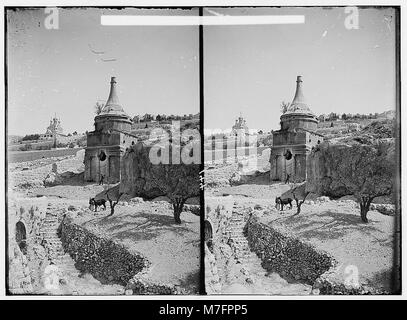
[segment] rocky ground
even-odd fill
[[[312,287],[306,284],[290,282],[282,278],[279,274],[265,270],[262,266],[262,261],[255,253],[250,250],[249,245],[244,233],[244,216],[251,211],[251,205],[241,203],[235,206],[231,219],[231,223],[227,232],[231,234],[227,244],[223,244],[220,249],[223,253],[222,257],[227,258],[220,262],[223,264],[221,280],[221,294],[252,294],[275,295],[307,295],[311,294]]]
[[[134,200],[129,203],[124,202],[116,207],[114,216],[107,216],[108,212],[102,211],[94,217],[86,216],[76,218],[74,221],[98,236],[111,239],[120,244],[124,245],[130,252],[141,253],[152,263],[148,273],[148,278],[151,282],[171,286],[175,286],[191,294],[197,294],[199,290],[198,286],[199,282],[200,237],[199,216],[185,211],[181,216],[182,224],[175,225],[170,204],[164,201],[148,202]]]
[[[24,162],[12,163],[8,165],[8,187],[10,192],[31,196],[44,193],[45,195],[53,189],[45,189],[44,181],[52,171],[53,164],[56,164],[58,173],[70,172],[73,173],[71,177],[63,182],[60,187],[63,188],[71,186],[73,187],[86,186],[80,176],[84,169],[83,159],[84,157],[84,150],[80,150],[76,155],[47,158]],[[55,196],[60,198],[66,196],[56,193]],[[72,199],[76,199],[78,197],[71,197]]]
[[[114,216],[106,217],[110,212],[107,204],[108,210],[95,213],[89,210],[88,198],[93,197],[109,187],[83,182],[83,150],[76,155],[41,159],[32,161],[9,164],[9,195],[15,198],[35,198],[44,200],[60,215],[70,211],[70,206],[78,222],[98,235],[109,237],[125,246],[130,250],[141,252],[153,263],[148,275],[149,280],[178,286],[187,293],[197,293],[199,280],[199,216],[191,213],[192,207],[181,215],[182,225],[175,225],[169,203],[165,201],[157,201],[145,202],[140,199],[129,202],[120,203],[116,206]],[[81,295],[94,294],[98,295],[125,294],[123,286],[102,284],[89,274],[81,274],[75,269],[73,260],[66,254],[59,252],[56,261],[57,273],[61,275],[61,285],[56,289],[48,290],[44,287],[43,294],[76,294]],[[56,223],[54,217],[48,217],[47,230],[54,252],[60,250],[60,246],[56,231]],[[53,177],[51,173],[56,163],[57,176],[62,178],[54,183],[46,184]]]
[[[393,268],[394,238],[395,228],[394,206],[390,205],[373,204],[368,215],[370,222],[366,224],[362,223],[359,214],[359,208],[353,197],[348,196],[338,200],[330,200],[326,197],[321,197],[311,194],[303,205],[301,214],[294,216],[296,211],[295,202],[292,209],[281,211],[275,209],[275,198],[290,190],[291,185],[287,184],[267,182],[263,175],[257,176],[253,175],[253,179],[247,179],[242,184],[232,180],[234,176],[242,176],[239,163],[229,164],[207,165],[205,176],[210,182],[205,191],[205,196],[210,197],[232,196],[235,203],[242,213],[245,207],[251,208],[260,218],[262,223],[278,228],[283,233],[287,233],[297,238],[331,254],[339,262],[336,271],[336,277],[343,279],[345,273],[349,271],[347,266],[356,266],[359,274],[361,284],[386,290],[390,289],[391,272]],[[235,292],[254,293],[277,292],[271,283],[280,284],[286,281],[274,273],[272,282],[265,270],[258,266],[258,261],[248,259],[240,264],[228,267],[229,273],[221,280],[223,289],[230,293]],[[308,292],[306,288],[280,286],[287,289],[288,294],[303,294]],[[247,283],[247,277],[241,269],[253,270],[254,283]],[[238,239],[244,244],[245,238]],[[256,287],[255,282],[262,284]],[[223,265],[229,262],[221,261]]]
[[[323,198],[322,201],[316,201],[312,204],[304,204],[301,212],[298,216],[293,215],[295,209],[281,214],[272,210],[264,212],[260,219],[262,223],[269,225],[285,234],[293,235],[300,240],[311,244],[315,247],[329,253],[338,263],[335,278],[342,283],[350,269],[355,267],[358,273],[360,284],[369,287],[391,291],[391,281],[393,266],[395,217],[382,214],[374,209],[368,213],[369,223],[363,223],[360,218],[358,204],[351,200],[337,201],[331,201]]]

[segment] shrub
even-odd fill
[[[20,147],[20,151],[25,151],[32,150],[32,145],[29,143],[28,143],[24,144],[24,145]]]
[[[32,135],[27,135],[22,138],[22,142],[23,141],[38,140],[40,136],[39,134],[30,134]]]

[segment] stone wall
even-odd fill
[[[271,226],[266,225],[260,222],[257,218],[253,217],[247,223],[246,230],[250,248],[262,259],[262,267],[269,271],[275,272],[288,281],[302,282],[313,286],[312,294],[330,295],[333,294],[338,295],[389,294],[389,292],[363,285],[356,285],[344,278],[341,271],[341,265],[329,254],[280,230],[275,229]]]
[[[212,226],[212,240],[209,246],[205,244],[205,286],[207,294],[221,294],[221,279],[225,279],[228,271],[228,266],[233,253],[231,248],[228,243],[230,235],[228,231],[231,223],[232,212],[234,203],[233,196],[218,198],[220,197],[206,198],[205,201],[205,220]]]
[[[217,264],[215,256],[209,249],[207,244],[205,243],[204,248],[205,246],[205,255],[204,259],[205,271],[205,291],[207,295],[221,294],[221,286],[220,281]]]
[[[37,292],[42,286],[41,281],[43,273],[48,262],[45,250],[41,243],[40,227],[46,213],[46,202],[38,199],[17,199],[9,198],[8,209],[8,283],[8,291],[12,294],[31,294]]]
[[[307,144],[307,132],[305,131],[275,131],[273,134],[273,146],[287,145],[306,144]]]
[[[84,273],[89,273],[103,284],[117,284],[125,286],[126,291],[126,295],[159,295],[184,294],[178,288],[161,283],[153,282],[149,280],[149,274],[151,263],[140,253],[132,253],[125,247],[109,239],[99,237],[82,227],[75,224],[70,218],[66,218],[61,222],[60,230],[61,240],[65,251],[68,252],[75,262],[75,268]]]
[[[107,134],[103,132],[89,132],[87,136],[87,147],[102,146],[107,146],[120,145],[121,143],[122,138],[123,134],[121,133],[115,132],[108,134]]]
[[[185,294],[189,294],[182,291],[174,286],[171,286],[167,284],[159,283],[150,281],[148,278],[149,269],[146,269],[141,272],[135,275],[129,282],[126,287],[126,289],[129,294],[142,295],[166,295]]]
[[[234,201],[232,196],[225,197],[205,197],[205,219],[211,224],[212,228],[212,234],[214,243],[222,242],[227,232],[228,225],[230,224],[230,218],[232,217],[232,213]]]
[[[336,261],[327,253],[318,250],[308,244],[304,243],[293,237],[284,234],[266,225],[261,223],[257,219],[253,218],[247,222],[247,236],[250,248],[261,258],[263,268],[270,271],[276,272],[281,276],[290,281],[298,281],[313,285],[318,278],[336,264]]]
[[[149,262],[145,257],[140,254],[132,254],[127,249],[111,240],[105,239],[98,237],[82,227],[73,223],[67,217],[61,224],[60,234],[62,243],[65,251],[68,252],[75,262],[75,267],[83,273],[89,273],[102,283],[114,283],[126,286],[133,277],[144,269],[149,266]]]
[[[99,182],[102,174],[103,175],[105,183],[115,183],[120,181],[120,160],[121,156],[124,151],[119,144],[115,146],[106,146],[87,148],[84,162],[85,166],[84,177],[85,181],[94,181]]]

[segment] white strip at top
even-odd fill
[[[106,26],[183,26],[216,25],[256,25],[279,24],[301,24],[305,23],[305,15],[267,15],[245,16],[165,16],[155,16],[133,15],[101,15],[101,25]]]

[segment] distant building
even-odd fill
[[[323,136],[315,132],[317,128],[318,121],[315,115],[310,109],[304,98],[303,91],[303,82],[301,76],[297,76],[295,97],[285,113],[280,116],[280,130],[273,132],[273,143],[271,149],[270,162],[271,166],[270,175],[272,180],[288,181],[302,181],[306,179],[306,173],[307,159],[310,152],[313,147],[323,140]]]
[[[46,134],[55,134],[55,133],[59,134],[63,134],[63,130],[61,126],[61,121],[55,116],[54,118],[50,120],[50,125],[47,127]]]
[[[120,172],[121,160],[126,148],[137,141],[137,138],[130,134],[132,121],[130,117],[126,114],[121,105],[118,98],[116,88],[116,78],[112,76],[110,84],[110,93],[106,103],[100,114],[97,115],[94,122],[95,130],[87,133],[87,146],[85,150],[85,169],[84,180],[91,181],[100,182],[102,175],[104,183],[115,183],[120,181]]]
[[[46,130],[45,134],[41,134],[39,138],[39,140],[48,140],[57,139],[59,135],[60,136],[63,136],[63,130],[62,128],[60,119],[56,117],[56,114],[50,121],[49,125]]]
[[[246,123],[246,120],[240,115],[238,119],[236,121],[235,119],[235,123],[232,127],[231,135],[237,136],[238,135],[247,135],[249,134],[249,130]]]

